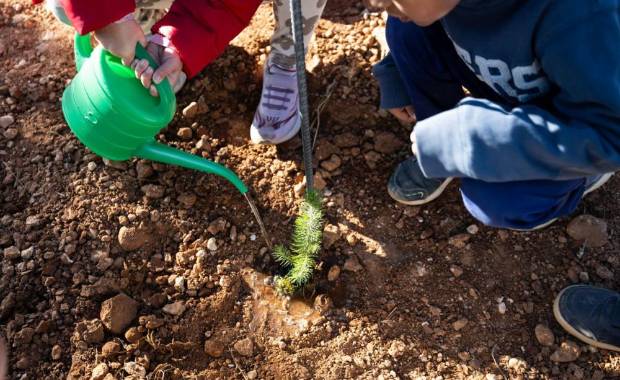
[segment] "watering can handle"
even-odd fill
[[[90,56],[94,50],[91,44],[90,34],[80,35],[76,33],[74,43],[74,52],[76,67],[78,71],[79,71],[83,64]],[[175,95],[167,78],[155,86],[158,91],[160,99],[162,104],[171,104],[175,102]],[[158,67],[157,63],[140,43],[137,43],[135,56],[140,59],[146,59],[154,70]]]

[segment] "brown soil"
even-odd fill
[[[562,365],[549,359],[563,341],[575,341],[553,320],[551,302],[561,288],[578,281],[619,289],[616,230],[619,224],[618,180],[588,198],[578,212],[603,219],[608,225],[609,242],[601,248],[584,248],[566,234],[565,220],[539,232],[521,233],[490,229],[477,224],[461,206],[456,185],[438,202],[419,208],[397,206],[386,193],[385,184],[394,165],[408,155],[407,130],[377,109],[378,91],[369,69],[380,57],[381,49],[371,32],[384,24],[379,14],[364,15],[361,6],[331,0],[308,58],[313,109],[326,100],[320,119],[316,162],[327,185],[326,210],[334,244],[322,250],[313,285],[300,297],[289,301],[273,294],[269,276],[278,272],[243,197],[222,179],[174,167],[143,162],[107,163],[86,150],[71,134],[62,117],[59,98],[73,71],[70,31],[60,27],[42,7],[34,7],[24,0],[4,0],[0,5],[0,116],[11,115],[15,123],[0,130],[0,251],[4,250],[0,288],[0,324],[9,345],[11,379],[89,379],[92,373],[110,373],[105,380],[145,375],[150,379],[208,378],[269,379],[384,379],[533,378],[598,379],[620,376],[620,360],[616,354],[580,345],[579,359]],[[300,197],[293,189],[301,180],[301,148],[298,140],[280,147],[252,146],[248,139],[248,127],[259,97],[262,70],[272,23],[270,6],[263,4],[250,27],[199,77],[190,81],[178,98],[179,110],[196,100],[200,112],[189,120],[179,114],[158,139],[225,164],[237,172],[251,188],[274,242],[286,242]],[[107,315],[126,330],[117,336],[99,321],[102,302],[122,292],[137,302],[137,315]],[[556,336],[552,347],[542,347],[533,333],[537,324],[548,325]],[[157,200],[144,195],[143,185],[157,185],[164,195]],[[176,134],[182,128],[192,128],[192,137],[185,140]],[[215,236],[217,250],[207,250],[207,240]]]

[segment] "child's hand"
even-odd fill
[[[156,88],[152,83],[159,84],[163,79],[167,77],[174,91],[178,90],[175,86],[179,83],[179,79],[182,73],[183,64],[176,50],[170,47],[166,47],[153,43],[148,43],[147,50],[150,54],[160,66],[155,70],[149,66],[148,60],[143,59],[141,60],[135,59],[131,66],[134,70],[136,76],[141,82],[144,87],[149,89],[151,96],[158,96],[158,92]]]
[[[95,39],[107,50],[114,55],[121,58],[123,64],[129,67],[134,59],[136,43],[140,43],[142,46],[146,46],[146,38],[141,28],[135,20],[130,19],[128,20],[112,23],[94,32]]]
[[[415,112],[414,111],[413,106],[409,105],[408,106],[388,109],[389,112],[401,122],[401,124],[408,126],[412,125],[416,120]]]

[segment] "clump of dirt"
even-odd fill
[[[620,207],[615,191],[617,180],[588,197],[578,213],[590,215],[566,227],[564,220],[543,231],[523,233],[489,229],[476,223],[463,208],[455,185],[439,201],[424,207],[404,207],[393,203],[384,187],[395,164],[409,155],[408,130],[377,108],[378,90],[369,69],[385,52],[382,36],[385,21],[381,15],[366,12],[361,4],[330,0],[308,56],[311,100],[319,126],[316,153],[317,182],[325,193],[326,238],[313,283],[301,298],[283,299],[275,296],[268,279],[278,271],[243,196],[221,178],[137,159],[121,163],[98,159],[73,137],[62,118],[59,97],[74,73],[70,30],[58,25],[46,11],[23,0],[7,0],[0,9],[0,250],[2,257],[0,327],[8,343],[11,378],[20,379],[222,378],[363,379],[430,378],[540,378],[603,379],[619,374],[618,356],[577,343],[554,322],[550,304],[559,290],[570,283],[589,283],[619,289],[616,229]],[[229,166],[250,186],[274,242],[286,242],[302,195],[295,191],[302,181],[301,151],[299,139],[277,147],[250,145],[247,130],[260,95],[261,78],[273,22],[269,3],[262,5],[253,21],[225,53],[183,89],[178,98],[180,111],[171,125],[157,136],[160,141]],[[133,301],[129,315],[109,314],[108,302],[121,293]],[[595,229],[596,245],[577,228]]]

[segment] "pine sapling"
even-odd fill
[[[281,245],[275,247],[273,254],[275,260],[288,271],[286,275],[281,277],[277,276],[275,280],[277,290],[284,294],[291,294],[304,286],[310,281],[316,264],[316,260],[321,247],[323,220],[322,200],[319,194],[313,191],[307,193],[300,207],[300,212],[295,221],[292,239],[289,249]]]

